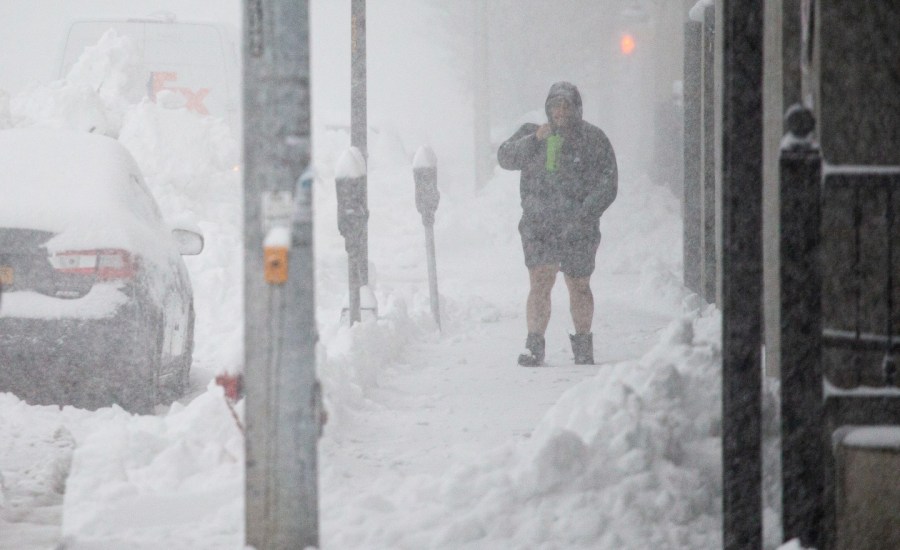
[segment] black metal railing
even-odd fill
[[[897,382],[896,355],[900,350],[895,293],[896,266],[894,260],[895,250],[900,244],[895,225],[895,204],[900,197],[900,167],[862,166],[825,166],[822,191],[823,286],[823,325],[822,341],[826,376],[839,387],[872,386],[895,386]]]

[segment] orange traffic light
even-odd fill
[[[632,54],[636,47],[636,43],[633,35],[627,33],[623,34],[620,40],[620,49],[623,54],[628,55]]]

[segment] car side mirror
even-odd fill
[[[198,232],[181,228],[173,228],[172,234],[177,244],[180,255],[197,255],[201,253],[204,247],[204,238],[202,234]]]

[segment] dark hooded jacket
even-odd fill
[[[562,145],[556,157],[556,167],[551,171],[547,162],[549,139],[538,140],[535,134],[540,126],[536,124],[526,124],[501,145],[498,151],[498,160],[501,168],[521,171],[520,193],[523,212],[519,227],[523,236],[541,238],[556,236],[569,240],[578,240],[591,237],[599,238],[599,219],[617,196],[617,166],[614,152],[610,142],[602,130],[582,119],[582,98],[577,88],[568,82],[557,82],[551,87],[544,107],[551,122],[549,103],[558,96],[567,99],[574,108],[576,119],[562,136]]]

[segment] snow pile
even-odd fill
[[[66,76],[66,81],[73,85],[80,85],[95,91],[103,104],[112,129],[120,128],[122,117],[129,108],[143,97],[146,91],[146,76],[140,65],[141,55],[137,44],[131,37],[118,35],[114,29],[109,29],[94,46],[87,47]]]
[[[324,390],[325,407],[329,416],[327,431],[332,432],[337,431],[358,412],[362,412],[375,405],[370,399],[370,391],[379,386],[379,380],[391,372],[384,367],[400,361],[405,348],[422,335],[422,327],[410,318],[405,301],[401,297],[391,296],[380,312],[380,319],[356,324],[352,328],[338,322],[324,338],[328,345],[319,349],[317,371]]]
[[[64,80],[56,81],[48,85],[32,86],[12,99],[13,123],[17,126],[37,125],[103,134],[113,137],[118,135],[124,114],[131,104],[142,96],[141,74],[138,67],[139,55],[135,42],[126,36],[120,37],[111,28],[95,46],[88,48]]]
[[[234,417],[226,404],[221,387],[212,385],[185,407],[176,404],[165,416],[132,416],[117,407],[101,410],[102,421],[79,441],[72,463],[64,499],[63,534],[72,548],[115,547],[144,548],[180,547],[203,548],[240,548],[243,528],[243,505],[238,497],[243,492],[243,437]]]
[[[605,549],[640,548],[695,549],[720,547],[719,370],[720,366],[719,317],[713,309],[676,320],[668,327],[656,347],[639,360],[607,367],[597,376],[571,388],[547,413],[526,445],[499,445],[492,453],[472,462],[451,467],[444,477],[416,476],[403,481],[379,479],[370,494],[339,497],[355,499],[346,504],[353,512],[342,518],[342,527],[333,531],[327,547],[344,548],[494,548],[527,548],[552,547]]]
[[[562,540],[570,522],[578,536],[571,543],[588,548],[710,548],[720,546],[718,513],[720,488],[719,459],[720,346],[719,317],[711,308],[703,317],[677,319],[668,326],[656,347],[638,361],[618,364],[610,372],[574,387],[553,406],[533,434],[528,462],[518,465],[517,486],[527,489],[526,498],[541,497],[558,501],[563,508],[581,509],[580,519],[562,522],[552,540]]]
[[[6,473],[0,475],[0,543],[8,540],[22,540],[24,548],[29,540],[40,540],[48,534],[58,531],[58,526],[52,525],[51,519],[59,520],[62,498],[75,444],[72,432],[67,426],[83,422],[90,413],[69,408],[61,413],[58,407],[41,407],[29,406],[12,395],[0,393],[0,465]],[[34,523],[44,524],[26,527],[16,523],[26,521],[30,518],[40,519]],[[9,539],[5,536],[19,537]]]
[[[665,187],[657,185],[643,177],[630,181],[620,181],[617,198],[600,221],[603,237],[598,258],[598,268],[612,272],[639,272],[649,263],[656,263],[674,271],[681,270],[682,228],[679,200]]]

